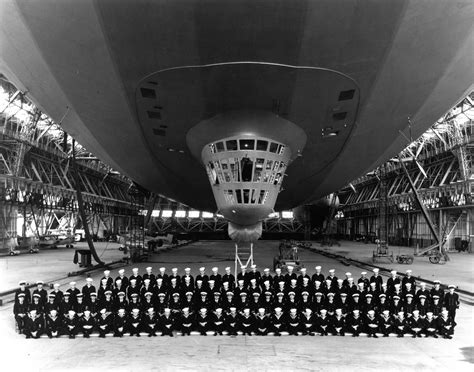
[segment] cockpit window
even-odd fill
[[[238,149],[237,144],[237,140],[227,140],[226,143],[227,151],[237,151]]]
[[[223,152],[225,151],[224,144],[223,142],[217,142],[216,144],[216,148],[217,152]]]
[[[269,151],[273,153],[277,153],[279,145],[276,143],[272,142],[270,145],[270,147]]]
[[[257,140],[257,146],[256,150],[259,151],[267,151],[268,145],[268,141],[261,140]]]
[[[240,149],[241,150],[254,150],[255,144],[255,140],[247,139],[242,139],[239,141]]]

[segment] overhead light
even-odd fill
[[[339,132],[340,131],[330,131],[328,132],[324,132],[323,135],[324,138],[333,137],[337,136]]]
[[[176,150],[172,148],[170,148],[166,149],[170,152],[174,152]]]

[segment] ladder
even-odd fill
[[[238,243],[235,243],[235,268],[234,273],[235,279],[237,282],[238,269],[242,266],[248,267],[254,264],[253,255],[253,242],[252,244],[251,242],[249,246],[241,246],[240,247]]]

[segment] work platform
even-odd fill
[[[344,371],[348,369],[362,371],[382,370],[387,371],[444,371],[448,370],[467,371],[472,367],[474,345],[471,332],[474,325],[474,307],[462,303],[457,316],[458,326],[453,340],[398,338],[393,337],[377,339],[330,336],[325,338],[305,336],[263,337],[256,336],[176,337],[105,339],[92,338],[27,340],[15,332],[11,303],[0,308],[0,343],[2,347],[2,362],[9,366],[15,366],[15,370],[84,371],[102,370],[129,371],[233,370],[238,371],[273,370]],[[163,265],[170,271],[172,267],[177,267],[181,273],[185,267],[190,267],[194,276],[202,265],[208,270],[217,265],[221,271],[234,262],[234,247],[231,241],[201,241],[155,255],[147,262],[125,266],[126,273],[130,275],[132,267],[139,267],[142,274],[147,266],[153,266],[155,273]],[[72,263],[73,250],[60,248],[54,251],[42,251],[38,254],[15,257],[1,257],[1,273],[14,280],[25,279],[31,282],[37,279],[51,279],[50,270],[54,268],[60,277],[75,267]],[[460,254],[445,265],[435,265],[416,261],[411,267],[415,276],[429,274],[460,285],[472,276],[472,255]],[[325,274],[333,267],[339,277],[349,270],[356,279],[362,270],[357,266],[347,265],[339,260],[301,249],[298,253],[311,276],[316,265],[321,265]],[[259,241],[255,248],[254,259],[259,268],[270,267],[277,251],[279,241]],[[358,259],[369,258],[366,254],[374,246],[350,242],[342,242],[341,247],[327,248],[331,252],[349,255]],[[112,261],[123,253],[111,246],[103,253]],[[64,284],[74,279],[81,288],[85,279],[85,274],[59,281]],[[96,286],[102,274],[102,269],[90,272]],[[43,256],[48,264],[36,265]],[[117,269],[112,269],[112,276],[116,277]],[[28,265],[33,267],[29,272],[24,270]],[[400,272],[408,267],[401,265]]]

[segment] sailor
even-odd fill
[[[76,282],[72,281],[69,284],[70,288],[67,289],[66,292],[69,293],[70,297],[70,302],[74,303],[74,305],[77,301],[76,300],[77,296],[80,292],[81,291],[77,288],[76,287]]]
[[[401,282],[397,274],[397,270],[393,270],[389,273],[391,274],[390,278],[387,279],[387,289],[389,294],[392,295],[395,290],[395,285],[397,284],[401,284]]]
[[[213,315],[211,318],[212,324],[211,326],[214,331],[214,336],[221,335],[222,335],[224,330],[225,330],[225,316],[223,313],[223,309],[219,307],[214,310]]]
[[[262,292],[267,292],[267,291],[272,293],[273,291],[273,287],[270,280],[266,280],[262,282],[261,283]],[[262,276],[263,279],[266,276]]]
[[[342,286],[346,288],[349,286],[349,278],[353,277],[352,276],[352,274],[350,272],[346,272],[345,275],[345,277],[342,282]]]
[[[156,278],[154,274],[152,272],[153,268],[150,266],[148,267],[146,267],[146,272],[143,276],[142,279],[145,281],[147,278],[150,282],[149,283],[153,286],[154,286],[156,282]]]
[[[251,313],[255,315],[257,314],[259,309],[261,306],[260,296],[260,292],[253,292],[250,300],[248,304],[251,310]]]
[[[76,298],[76,306],[75,304],[76,317],[78,318],[78,322],[80,319],[83,315],[86,305],[83,300],[83,296],[82,293],[79,293]]]
[[[105,298],[105,292],[109,290],[112,290],[112,286],[111,288],[107,283],[107,279],[106,278],[102,278],[101,280],[101,284],[97,290],[98,296],[99,301],[103,301]]]
[[[401,298],[404,297],[404,296],[401,289],[401,284],[395,284],[394,286],[394,290],[391,294],[392,300],[394,296],[397,296]]]
[[[317,322],[318,328],[319,331],[321,336],[327,336],[331,329],[331,320],[329,316],[327,314],[327,310],[325,309],[321,309],[320,311],[320,315]]]
[[[169,307],[168,306],[168,302],[166,299],[166,294],[161,292],[159,293],[158,294],[158,300],[155,304],[155,309],[157,313],[157,314],[161,316],[164,312],[165,308]],[[133,297],[132,300],[133,302]]]
[[[36,310],[36,315],[41,318],[43,318],[44,311],[44,307],[42,303],[41,302],[41,295],[38,293],[34,293],[32,297],[32,301],[29,305],[28,307],[29,311],[34,310]]]
[[[426,317],[424,323],[424,332],[427,338],[431,336],[438,339],[438,335],[436,334],[438,326],[437,321],[434,317],[432,312],[427,312]]]
[[[413,295],[410,293],[408,293],[405,297],[405,301],[403,304],[403,309],[405,313],[405,318],[411,318],[412,314],[415,309],[415,305],[413,301]]]
[[[153,307],[150,307],[146,312],[144,316],[142,321],[143,325],[143,329],[147,334],[148,332],[148,337],[157,337],[156,332],[158,324],[158,321],[157,316]]]
[[[392,298],[392,302],[390,306],[390,313],[395,317],[396,317],[398,313],[404,309],[402,304],[401,299],[398,295],[394,295]]]
[[[296,300],[296,294],[294,291],[290,291],[289,293],[288,291],[288,296],[284,310],[287,314],[289,310],[293,308],[299,310],[299,304]]]
[[[133,294],[137,294],[138,297],[140,294],[140,288],[137,284],[137,280],[133,278],[129,280],[129,285],[127,288],[127,296],[129,301],[131,301],[132,297]],[[100,299],[100,294],[99,296],[99,301]],[[105,291],[104,292],[105,294]]]
[[[105,293],[105,299],[104,299],[101,301],[99,301],[99,305],[100,309],[106,308],[107,312],[112,313],[114,310],[114,301],[112,297],[112,291],[110,290],[106,290]]]
[[[439,315],[440,315],[442,310],[442,306],[440,302],[440,297],[437,295],[433,295],[432,298],[432,302],[429,307],[429,311],[433,313],[434,318],[437,319]]]
[[[199,294],[200,297],[199,297],[195,300],[196,304],[195,303],[196,311],[198,311],[202,308],[204,308],[208,309],[209,307],[209,302],[208,295],[207,291],[201,291]]]
[[[183,336],[187,335],[189,336],[194,329],[195,325],[195,323],[194,314],[192,313],[191,312],[189,307],[184,307],[182,310],[182,314],[180,315],[178,323],[177,322],[177,327],[181,332]]]
[[[174,317],[179,316],[180,312],[181,314],[182,305],[179,292],[173,292],[171,296],[172,299],[171,300],[169,303],[169,307],[173,316]]]
[[[191,274],[191,269],[188,267],[184,269],[185,274],[181,277],[181,281],[182,287],[189,288],[194,288],[194,278]]]
[[[207,332],[210,328],[210,322],[211,320],[209,315],[208,314],[207,308],[200,308],[196,318],[196,329],[201,335],[206,336],[207,336]]]
[[[425,282],[421,282],[420,284],[420,288],[416,291],[415,299],[415,303],[418,305],[420,302],[420,296],[424,296],[425,298],[426,305],[428,305],[427,301],[430,297],[430,292],[427,288],[426,290],[426,284]]]
[[[321,282],[320,283],[324,282],[325,279],[324,274],[321,273],[322,268],[320,267],[322,266],[316,266],[315,269],[315,273],[312,275],[311,280],[314,284],[317,281]]]
[[[225,319],[225,328],[229,335],[232,336],[236,336],[238,331],[239,323],[239,315],[237,312],[237,308],[235,307],[230,307],[227,315]]]
[[[327,311],[327,313],[328,317],[332,317],[335,313],[335,308],[336,310],[337,305],[334,299],[335,298],[335,294],[333,292],[329,292],[328,294],[327,292],[327,297],[325,302],[324,307]]]
[[[182,278],[182,282],[180,288],[180,289],[182,293],[182,297],[184,297],[187,292],[193,292],[194,290],[194,285],[193,278],[190,276],[183,276]]]
[[[59,305],[61,304],[64,293],[58,288],[60,288],[60,284],[58,283],[54,283],[53,288],[53,290],[49,293],[55,295],[55,302]]]
[[[247,335],[251,336],[255,331],[255,320],[254,315],[250,312],[250,308],[246,307],[247,308],[244,308],[242,313],[239,319],[239,323],[241,331],[242,331],[244,336]]]
[[[337,335],[344,336],[345,334],[345,330],[346,326],[345,324],[345,320],[342,309],[341,308],[337,308],[334,315],[331,320],[330,328],[333,335]]]
[[[413,270],[410,269],[406,270],[406,274],[404,278],[402,280],[402,288],[404,288],[406,284],[407,283],[411,283],[411,285],[414,289],[416,287],[416,283],[415,279],[412,275],[412,271]]]
[[[166,268],[164,267],[160,267],[159,270],[159,274],[156,275],[156,280],[161,279],[162,279],[162,286],[163,284],[166,288],[167,287],[169,282],[168,280],[169,278],[167,273],[166,275]]]
[[[215,283],[216,288],[220,288],[220,287],[222,283],[222,277],[218,272],[218,267],[214,267],[211,269],[212,273],[209,278],[209,280],[213,280]]]
[[[369,311],[374,310],[376,309],[376,305],[374,301],[373,300],[373,296],[371,293],[367,293],[365,296],[365,302],[362,306],[363,310],[364,313],[368,313]]]
[[[383,337],[388,337],[391,332],[392,332],[393,328],[393,319],[391,318],[389,310],[383,310],[379,323],[379,329],[380,331],[383,335]]]
[[[39,338],[43,332],[43,321],[41,317],[37,314],[36,310],[32,309],[34,310],[29,311],[28,316],[25,320],[24,325],[24,333],[27,339],[32,338]]]
[[[115,282],[117,282],[117,280],[121,280],[121,283],[124,289],[126,289],[129,285],[129,280],[125,275],[125,271],[124,269],[120,269],[118,272],[119,275],[116,277]]]
[[[331,289],[335,288],[337,286],[337,282],[338,278],[335,275],[335,269],[330,269],[329,272],[329,276],[327,276],[326,280],[330,280],[331,282]]]
[[[249,283],[250,277],[249,277],[247,272],[247,268],[245,265],[241,265],[240,269],[241,269],[240,273],[237,274],[237,282],[239,282],[241,280],[245,281],[244,282],[244,286],[247,287]]]
[[[421,339],[421,332],[423,331],[424,325],[423,319],[419,316],[419,311],[415,309],[412,313],[412,317],[409,317],[411,318],[407,320],[407,326],[409,330],[412,334],[413,338],[420,337]]]
[[[411,294],[413,297],[414,299],[415,295],[415,288],[413,287],[411,282],[407,282],[406,284],[405,282],[405,287],[402,291],[402,293],[406,296],[407,294]]]
[[[67,316],[64,320],[64,327],[66,331],[66,332],[70,339],[74,339],[77,334],[79,330],[78,323],[78,318],[76,317],[76,313],[74,310],[70,310]]]
[[[136,337],[140,337],[141,326],[142,324],[142,319],[141,312],[139,308],[133,308],[130,315],[128,319],[128,328],[130,335],[131,336],[135,335]]]
[[[119,291],[121,292],[117,292],[115,297],[113,301],[114,302],[113,309],[114,312],[118,311],[119,308],[122,308],[127,309],[128,307],[128,302],[126,299],[125,292],[123,291]]]
[[[87,309],[90,310],[91,314],[91,316],[95,319],[97,318],[98,312],[100,309],[99,310],[99,305],[97,301],[97,295],[94,291],[93,293],[90,293],[90,301],[87,305]]]
[[[367,279],[367,273],[368,272],[365,271],[361,272],[361,277],[358,279],[357,284],[358,286],[360,282],[364,284],[363,288],[368,288],[370,284],[370,281],[368,277]]]
[[[194,295],[192,291],[188,291],[185,293],[185,297],[182,302],[182,308],[187,307],[191,310],[194,310],[195,306],[194,298]]]
[[[395,332],[399,338],[403,337],[407,330],[407,322],[405,318],[405,313],[402,311],[400,311],[395,318],[393,328]]]
[[[264,283],[267,281],[269,282],[269,286],[272,287],[273,287],[273,278],[270,273],[270,269],[269,268],[265,268],[263,271],[263,274],[260,279],[260,286],[264,287]]]
[[[366,293],[370,294],[372,295],[374,300],[377,298],[380,292],[380,290],[377,290],[377,283],[375,282],[371,282],[368,289]]]
[[[376,338],[378,337],[376,333],[378,332],[379,328],[379,322],[378,320],[375,316],[375,311],[373,310],[368,310],[365,319],[365,329],[368,337],[372,337]]]
[[[222,302],[222,306],[225,312],[228,313],[229,313],[231,307],[235,307],[234,294],[233,292],[229,290],[225,294],[225,298]]]
[[[325,303],[323,300],[323,295],[321,292],[317,291],[314,298],[313,305],[312,309],[314,314],[319,314],[321,309],[323,309]]]
[[[95,321],[93,317],[91,316],[91,312],[88,310],[84,310],[84,312],[83,316],[79,321],[84,338],[89,338],[93,330],[95,325]]]
[[[301,298],[299,302],[299,307],[301,311],[306,311],[304,310],[308,308],[311,309],[313,308],[313,303],[310,298],[310,295],[308,291],[302,291],[301,294]]]
[[[362,330],[362,319],[360,315],[360,310],[358,309],[354,309],[353,311],[352,309],[352,313],[349,317],[348,315],[347,324],[347,328],[349,332],[351,332],[353,337],[358,337]]]
[[[150,279],[145,279],[144,278],[142,287],[140,289],[140,300],[143,301],[145,300],[145,294],[149,292],[150,293],[152,293],[153,289],[150,283]]]
[[[345,291],[346,290],[346,286],[344,286],[344,280],[342,279],[338,279],[336,288],[334,288],[334,292],[336,296],[340,295],[338,294]]]
[[[29,304],[31,301],[31,294],[29,289],[27,288],[26,287],[26,281],[22,280],[18,282],[19,287],[15,292],[15,303],[19,302],[18,301],[18,296],[21,294],[23,294],[23,301],[25,304]]]
[[[255,331],[256,335],[264,336],[268,334],[269,328],[269,320],[265,308],[262,307],[257,310],[257,314],[255,320]]]
[[[178,274],[178,268],[174,267],[173,269],[172,267],[172,272],[169,278],[169,282],[171,283],[171,280],[174,279],[175,279],[175,284],[177,287],[181,283],[181,279],[179,275]]]
[[[430,291],[430,296],[432,300],[435,297],[433,296],[438,296],[439,303],[442,307],[444,299],[444,291],[445,290],[441,289],[441,282],[438,280],[434,280],[434,286]]]
[[[86,279],[86,284],[82,287],[82,291],[83,297],[85,303],[89,303],[90,301],[90,293],[95,292],[96,292],[96,290],[95,286],[92,285],[93,279],[89,277],[87,278]]]
[[[50,314],[50,311],[54,309],[54,310],[59,311],[60,304],[57,303],[55,299],[55,295],[54,293],[50,293],[48,296],[48,301],[44,306],[44,310],[45,314]]]
[[[418,298],[418,302],[415,306],[416,310],[418,310],[421,318],[425,319],[427,311],[428,313],[429,307],[429,306],[426,300],[426,296],[422,294]]]
[[[348,285],[346,289],[348,296],[352,296],[352,294],[357,292],[357,286],[354,282],[354,278],[353,277],[349,277],[348,280]]]
[[[170,276],[169,281],[170,284],[169,285],[168,290],[167,288],[168,293],[179,293],[180,289],[179,282],[178,278],[174,277],[175,276]]]
[[[270,320],[270,327],[273,332],[275,336],[281,336],[281,332],[286,331],[286,320],[281,307],[276,307],[273,314],[271,315]]]
[[[145,299],[141,303],[141,310],[142,314],[145,314],[151,307],[155,312],[155,301],[153,300],[153,296],[152,292],[146,292],[144,295]],[[181,305],[179,301],[178,300],[178,312],[180,311]],[[127,306],[123,307],[126,308],[127,308]],[[179,300],[179,296],[178,299]]]
[[[352,294],[352,300],[350,305],[350,309],[353,313],[353,310],[357,310],[361,311],[363,309],[363,305],[360,301],[360,296],[358,292]]]
[[[125,309],[121,308],[120,310],[119,308],[117,314],[113,320],[113,328],[114,332],[113,337],[123,337],[124,333],[127,331],[128,325],[126,311]],[[131,332],[130,335],[132,336]]]
[[[354,293],[358,293],[361,299],[361,300],[365,299],[365,294],[367,293],[366,289],[365,284],[364,282],[359,282],[357,286],[358,287],[356,292]],[[369,285],[370,287],[370,284]]]
[[[43,288],[44,282],[42,281],[37,281],[36,283],[37,287],[32,293],[33,295],[38,294],[40,295],[40,302],[43,306],[47,301],[47,291]]]
[[[256,292],[261,293],[261,290],[258,284],[258,279],[254,278],[252,278],[251,280],[250,278],[250,282],[249,286],[247,290],[250,293],[254,293]]]
[[[203,288],[207,288],[209,278],[207,274],[205,272],[205,267],[200,267],[199,269],[199,273],[196,277],[196,281],[201,281],[202,283]]]
[[[165,294],[165,298],[168,292],[167,285],[165,285],[164,281],[165,279],[158,277],[156,280],[156,284],[153,289],[154,297],[157,298],[160,293]],[[130,286],[129,288],[129,294],[130,292]]]
[[[104,278],[106,280],[106,284],[108,288],[112,289],[114,285],[114,281],[112,277],[110,277],[110,270],[106,270],[102,273],[105,275],[101,278],[101,282]]]
[[[449,311],[447,310],[443,310],[437,320],[438,324],[438,333],[444,338],[448,339],[452,339],[452,335],[454,334],[454,329],[456,325],[456,324],[453,319],[449,316]]]
[[[248,307],[249,306],[248,302],[247,293],[245,292],[241,292],[239,298],[236,299],[236,306],[238,310],[238,312],[242,312],[244,308]]]
[[[65,292],[63,296],[62,303],[61,301],[59,313],[62,318],[65,318],[70,310],[75,310],[75,305],[74,303],[70,301],[70,294],[69,292]]]
[[[194,291],[195,294],[198,295],[203,291],[206,291],[207,287],[207,285],[204,285],[203,280],[199,280],[201,279],[195,281],[196,285]]]
[[[378,303],[376,306],[376,312],[380,315],[386,310],[390,310],[390,305],[387,300],[387,297],[385,293],[381,293],[380,295],[379,293]]]
[[[107,333],[109,333],[112,329],[112,315],[105,310],[107,309],[101,309],[98,316],[97,323],[99,335],[100,338],[105,338]]]
[[[212,279],[211,278],[208,282],[208,286],[207,290],[209,294],[213,294],[214,292],[218,290],[218,286],[217,288],[215,281]]]
[[[136,285],[139,289],[141,287],[143,280],[143,279],[139,274],[139,269],[137,268],[133,268],[132,270],[132,274],[129,279],[130,283],[132,279],[135,279],[136,281]]]
[[[444,295],[444,305],[446,309],[447,309],[452,320],[455,321],[456,314],[456,310],[458,309],[460,305],[459,296],[455,291],[455,285],[449,285],[448,287],[448,291],[449,292]]]
[[[275,275],[273,278],[273,285],[274,291],[277,291],[279,287],[281,282],[285,283],[285,278],[281,271],[281,268],[276,268],[275,271]]]
[[[337,302],[336,303],[338,309],[339,307],[342,311],[343,316],[344,316],[345,318],[350,311],[350,304],[348,300],[348,297],[347,293],[343,292],[339,294],[339,298]]]
[[[20,334],[24,333],[25,323],[25,322],[28,317],[28,306],[26,302],[26,294],[24,293],[18,293],[14,304],[13,311],[18,327],[19,332]]]
[[[249,278],[249,280],[254,279],[256,279],[257,283],[259,283],[261,278],[261,274],[257,269],[257,265],[253,264],[251,266],[251,270],[248,274]]]
[[[382,275],[381,277],[379,274],[379,270],[378,268],[374,268],[373,270],[373,274],[370,279],[370,283],[376,283],[376,288],[375,288],[377,292],[380,292],[383,281]]]
[[[231,269],[230,267],[226,267],[225,269],[225,273],[222,277],[222,282],[228,282],[229,284],[230,290],[234,290],[233,289],[235,286],[235,278],[233,274],[231,273]]]
[[[58,338],[61,334],[62,324],[61,319],[58,314],[58,310],[53,309],[47,314],[46,319],[46,334],[47,334],[49,338]]]

